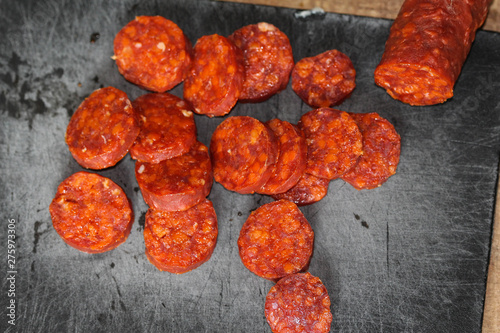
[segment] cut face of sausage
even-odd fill
[[[151,208],[147,211],[144,233],[144,237],[147,257],[152,264],[160,270],[178,274],[184,273],[193,270],[209,260],[215,248],[218,234],[218,228],[217,217],[211,201],[206,199],[191,208],[187,210],[179,212],[169,212],[156,210]]]
[[[145,202],[151,207],[157,210],[174,211],[180,211],[188,209],[207,197],[210,192],[213,181],[211,163],[208,148],[200,142],[196,141],[191,148],[190,151],[182,155],[156,163],[136,162],[135,173],[138,184]]]
[[[312,110],[302,116],[298,125],[303,131],[305,135],[308,148],[308,160],[305,172],[321,178],[332,179],[338,178],[355,164],[363,152],[362,145],[362,135],[357,125],[350,115],[346,112],[329,108],[321,108]]]
[[[315,56],[304,58],[297,62],[294,67],[292,73],[292,88],[297,95],[307,104],[313,107],[328,107],[341,104],[344,100],[350,96],[355,87],[355,81],[356,71],[349,57],[343,53],[337,50],[330,50]]]
[[[399,162],[400,152],[400,137],[391,123],[376,113],[368,113],[354,114],[350,115],[356,122],[363,136],[363,145],[364,153],[353,167],[340,177],[358,190],[365,189],[372,189],[378,187],[386,181],[391,176],[395,174]]]
[[[243,194],[253,193],[263,186],[270,178],[279,153],[279,143],[272,130],[256,119],[248,116],[237,116],[227,118],[217,127],[212,136],[210,146],[210,150],[213,166],[214,179],[227,189],[233,191]]]
[[[97,170],[113,166],[125,156],[139,134],[139,124],[132,105],[126,94],[122,91],[113,87],[106,87],[95,91],[83,101],[72,116],[67,128],[65,139],[71,153],[74,158],[82,167]]]
[[[240,257],[244,265],[253,273],[263,278],[275,281],[285,276],[299,272],[307,268],[313,252],[314,233],[309,223],[302,213],[294,203],[286,200],[279,200],[264,205],[252,212],[242,227],[238,240],[238,245]]]
[[[217,116],[222,116],[229,113],[238,100],[241,90],[244,78],[243,57],[241,50],[236,47],[228,38],[215,34],[214,35],[204,36],[199,39],[195,45],[194,50],[194,58],[192,66],[184,83],[184,99],[190,103],[193,107],[194,112],[212,117]]]
[[[265,306],[265,315],[268,322],[273,333],[303,332],[316,333],[324,333],[329,332],[333,316],[330,308],[331,302],[326,288],[319,278],[312,275],[309,272],[290,275],[280,280],[271,288],[266,297]]]
[[[81,251],[89,253],[101,253],[114,249],[126,240],[130,232],[133,221],[133,212],[127,196],[119,186],[108,178],[95,174],[81,171],[74,174],[63,181],[58,187],[57,192],[49,207],[54,228],[62,239],[69,245]]]
[[[324,198],[327,195],[330,181],[329,179],[316,177],[310,174],[304,173],[299,180],[297,184],[284,193],[279,193],[271,196],[276,200],[285,199],[293,202],[299,206],[303,206],[312,204],[317,202]]]
[[[307,146],[304,134],[298,127],[286,121],[278,119],[273,119],[265,123],[272,130],[278,139],[280,148],[277,162],[275,164],[271,178],[267,181],[265,185],[257,191],[257,193],[271,195],[286,192],[297,183],[304,172],[307,160]]]
[[[288,37],[274,25],[264,22],[245,26],[235,31],[228,38],[239,48],[243,51],[245,74],[245,78],[241,94],[239,100],[243,102],[259,102],[264,101],[287,87],[294,62],[292,50]]]
[[[191,63],[192,55],[191,43],[180,28],[173,22],[160,16],[138,16],[119,31],[114,40],[114,56],[119,72],[129,81],[147,90],[158,92],[164,92],[173,88],[183,80]]]
[[[196,127],[193,113],[187,104],[181,99],[168,93],[149,93],[141,96],[134,100],[132,104],[138,115],[140,123],[140,132],[134,144],[130,149],[130,154],[133,159],[143,162],[154,163],[181,155],[189,151],[189,150],[196,140]]]

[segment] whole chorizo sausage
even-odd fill
[[[442,103],[453,96],[453,88],[469,52],[477,29],[483,24],[488,12],[489,0],[454,1],[450,0],[405,0],[396,18],[391,27],[382,58],[375,70],[374,77],[376,84],[386,89],[387,93],[395,99],[411,105],[432,105]]]

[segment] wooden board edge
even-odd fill
[[[404,0],[376,1],[369,0],[341,1],[313,0],[217,0],[219,1],[232,2],[280,7],[292,8],[302,10],[309,10],[313,8],[320,8],[327,12],[332,12],[342,14],[391,19],[395,19]],[[483,30],[487,30],[495,32],[500,32],[500,0],[493,0],[491,4],[488,16],[482,28]]]
[[[497,188],[491,241],[489,265],[488,270],[484,305],[482,329],[482,333],[496,333],[500,332],[500,171],[497,181]]]

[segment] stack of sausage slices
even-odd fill
[[[150,207],[147,213],[144,234],[147,258],[159,269],[175,273],[184,273],[197,267],[209,259],[215,247],[218,233],[217,217],[212,204],[207,198],[213,183],[212,168],[208,148],[196,139],[196,127],[193,113],[182,99],[168,93],[147,93],[130,102],[125,93],[112,87],[96,90],[83,102],[72,116],[66,132],[66,141],[74,158],[85,168],[98,170],[113,166],[129,152],[131,157],[136,160],[135,170],[136,178],[145,201]],[[69,244],[85,252],[103,252],[116,247],[128,237],[133,219],[130,203],[120,187],[107,178],[88,172],[79,172],[65,180],[60,186],[50,208],[54,226],[63,239]],[[129,213],[120,220],[114,207],[118,201]]]
[[[145,202],[149,205],[144,232],[147,258],[160,270],[180,274],[198,267],[209,259],[215,247],[218,234],[217,218],[212,202],[207,199],[213,183],[212,168],[208,148],[197,140],[197,132],[192,109],[184,100],[167,92],[185,79],[192,65],[193,55],[191,44],[179,27],[171,21],[158,16],[141,16],[129,23],[116,35],[114,43],[114,56],[119,72],[128,80],[149,91],[131,102],[125,92],[113,87],[98,89],[85,99],[72,116],[65,137],[71,154],[81,166],[88,169],[99,170],[114,166],[128,153],[136,161],[135,175]],[[133,213],[129,202],[121,188],[110,180],[99,175],[87,172],[78,172],[62,182],[50,207],[54,227],[68,244],[86,252],[103,252],[114,248],[125,241],[129,234],[133,219]],[[119,220],[115,208],[117,202],[121,203],[120,207],[126,214]]]
[[[217,217],[212,203],[208,198],[214,179],[228,190],[243,194],[259,193],[276,199],[252,212],[242,227],[238,241],[239,253],[244,266],[260,277],[276,282],[266,297],[265,315],[273,332],[295,331],[328,332],[332,321],[329,296],[321,280],[307,272],[313,251],[314,231],[298,207],[318,202],[327,194],[330,181],[339,178],[361,190],[378,187],[394,174],[399,161],[400,139],[393,126],[376,113],[353,114],[331,108],[349,97],[355,86],[355,70],[349,58],[338,50],[331,50],[295,63],[288,37],[272,24],[263,22],[242,27],[226,38],[217,34],[201,37],[193,47],[183,32],[174,22],[159,16],[139,16],[122,28],[115,37],[113,59],[124,78],[150,92],[130,101],[124,92],[112,87],[100,88],[87,97],[74,113],[68,125],[65,140],[74,159],[84,168],[98,170],[112,167],[128,153],[135,161],[135,175],[144,200],[148,204],[144,232],[146,257],[160,270],[178,274],[194,269],[210,259],[217,241],[218,231]],[[81,170],[60,183],[50,209],[54,227],[65,242],[82,251],[92,253],[108,251],[123,243],[129,235],[133,219],[132,208],[123,190],[108,178]],[[209,148],[198,141],[194,113],[211,117],[227,115],[237,102],[254,103],[263,101],[286,88],[291,77],[294,92],[313,109],[302,116],[297,125],[278,119],[263,122],[248,116],[230,116],[218,126],[212,135]],[[176,97],[167,91],[184,81],[183,99]]]
[[[341,178],[359,190],[379,187],[396,172],[400,154],[400,138],[391,123],[376,113],[350,113],[327,107],[322,107],[310,111],[303,115],[297,125],[278,119],[273,119],[265,123],[249,116],[234,116],[223,121],[216,129],[211,138],[210,149],[214,170],[214,179],[229,190],[244,194],[255,193],[270,195],[275,199],[287,199],[300,206],[314,203],[322,199],[327,193],[330,180]]]

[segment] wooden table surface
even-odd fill
[[[482,331],[484,333],[493,333],[500,332],[500,196],[499,185],[497,185],[497,190],[494,222],[493,226],[492,241],[490,253],[490,260],[488,272],[487,284]]]
[[[281,7],[285,7],[301,9],[305,10],[315,8],[320,8],[327,12],[392,19],[396,17],[403,0],[389,0],[383,1],[361,0],[340,1],[324,0],[230,0],[234,2],[249,3]],[[497,193],[495,220],[493,226],[490,260],[487,282],[487,287],[485,299],[485,306],[483,322],[483,333],[493,333],[500,332],[500,220],[500,193]],[[482,29],[490,31],[500,32],[500,0],[493,0],[490,6],[488,16],[482,28]]]
[[[227,1],[267,5],[281,7],[285,7],[301,9],[311,9],[317,7],[329,12],[381,18],[394,19],[397,14],[404,0],[388,0],[384,1],[362,0],[341,1],[335,0],[225,0]],[[489,13],[483,28],[485,30],[500,32],[500,0],[493,0],[490,6]]]

